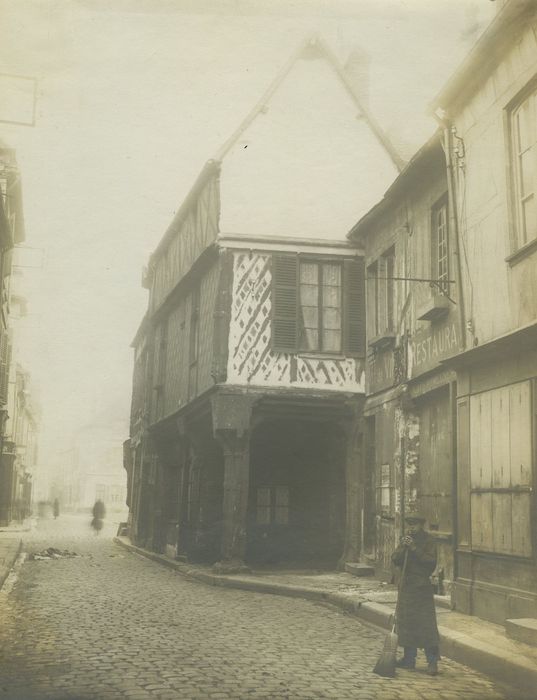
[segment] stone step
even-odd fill
[[[537,646],[537,618],[519,618],[517,619],[510,619],[505,621],[505,627],[507,636],[513,639],[535,646]]]
[[[345,562],[345,571],[355,576],[363,577],[370,576],[374,576],[376,570],[371,566],[365,564],[357,562]]]

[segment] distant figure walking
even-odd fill
[[[91,524],[91,526],[94,530],[97,536],[103,527],[105,514],[105,506],[102,500],[98,499],[95,503],[93,507],[92,513],[93,517]]]
[[[58,518],[60,514],[60,506],[59,499],[55,497],[53,504],[53,513],[54,519]]]

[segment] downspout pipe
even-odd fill
[[[460,352],[466,350],[466,325],[464,295],[462,276],[460,233],[457,200],[457,189],[456,166],[453,162],[453,125],[448,119],[439,117],[437,113],[432,113],[436,120],[443,129],[444,142],[443,146],[446,160],[446,168],[448,187],[448,201],[450,226],[449,230],[454,232],[453,239],[455,248],[456,266],[457,300],[459,309],[460,336]],[[452,513],[453,531],[452,535],[453,575],[453,584],[455,587],[458,577],[458,558],[457,554],[458,540],[458,451],[457,418],[458,414],[457,395],[457,383],[453,381],[450,385],[451,434],[452,468]]]
[[[460,343],[460,352],[464,351],[467,345],[466,338],[466,322],[464,292],[463,286],[462,275],[460,232],[458,213],[456,165],[453,161],[453,134],[452,123],[446,118],[441,117],[436,113],[432,113],[435,119],[443,129],[443,147],[446,160],[446,164],[448,188],[448,204],[449,212],[450,230],[454,232],[452,239],[454,242],[454,253],[456,260],[456,270],[457,302],[459,309]]]

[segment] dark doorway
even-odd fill
[[[262,424],[256,430],[251,440],[247,559],[250,563],[272,565],[294,565],[311,567],[334,568],[343,550],[345,514],[344,439],[334,424],[307,421],[276,420]]]

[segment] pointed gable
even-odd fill
[[[220,232],[234,234],[287,236],[343,240],[351,227],[381,196],[397,174],[401,161],[379,126],[355,92],[347,76],[326,45],[320,39],[312,39],[300,48],[278,75],[261,100],[215,157],[221,164],[221,209]]]

